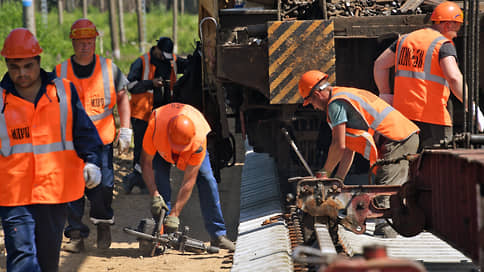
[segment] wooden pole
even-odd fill
[[[146,42],[145,37],[144,26],[144,22],[143,18],[144,14],[144,9],[143,0],[136,0],[137,23],[138,27],[138,33],[139,51],[142,53],[146,52],[145,51],[144,46]]]
[[[119,37],[119,31],[118,26],[116,20],[116,4],[115,0],[109,0],[109,18],[110,24],[111,40],[111,44],[113,56],[114,59],[118,59],[120,58]]]
[[[120,32],[120,36],[121,44],[125,44],[126,42],[125,30],[124,25],[124,15],[123,0],[118,0],[118,12],[119,16],[118,17]]]
[[[35,37],[36,35],[35,14],[35,10],[33,0],[24,0],[22,1],[23,7],[23,26],[29,30]]]
[[[62,25],[64,20],[63,15],[63,0],[59,0],[57,1],[58,13],[58,19],[59,25]]]
[[[172,7],[173,13],[173,42],[174,44],[173,53],[176,54],[178,50],[177,49],[177,35],[178,37],[177,29],[177,25],[178,7],[178,0],[173,0],[173,9]]]
[[[82,0],[83,16],[83,18],[87,18],[88,14],[88,5],[87,0]]]
[[[42,22],[44,27],[47,28],[48,22],[48,7],[47,0],[41,0],[41,4]]]

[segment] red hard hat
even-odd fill
[[[431,20],[436,22],[447,21],[451,21],[463,23],[464,18],[463,13],[459,6],[455,3],[450,1],[446,1],[438,5],[434,10],[431,16]]]
[[[329,77],[328,76],[328,75],[320,71],[316,70],[311,70],[306,72],[305,72],[301,77],[298,85],[299,93],[303,99],[305,99],[311,95],[314,87],[323,80]],[[303,106],[305,106],[309,103],[306,101],[304,101]]]
[[[23,28],[17,28],[12,30],[5,40],[1,54],[3,57],[12,59],[31,58],[39,55],[43,51],[34,35],[27,29]]]
[[[169,121],[168,126],[168,134],[169,142],[173,151],[180,153],[184,151],[189,148],[192,141],[196,133],[195,125],[192,120],[185,115],[181,114],[174,117]]]
[[[69,38],[74,39],[94,38],[99,35],[95,25],[90,20],[84,18],[80,19],[79,19],[72,24]]]

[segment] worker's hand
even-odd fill
[[[96,165],[92,163],[86,163],[83,172],[86,186],[89,190],[97,186],[101,183],[101,180],[102,176],[100,168]]]
[[[164,232],[168,233],[172,233],[177,231],[180,222],[178,217],[169,215],[165,218],[164,225]]]
[[[162,196],[160,195],[156,196],[154,196],[152,197],[151,206],[151,212],[154,218],[159,218],[161,213],[161,210],[164,209],[166,210],[164,211],[168,211],[168,207],[165,202]]]
[[[163,82],[162,78],[155,78],[151,81],[153,82],[153,86],[155,87],[159,87],[163,86]]]
[[[129,149],[131,143],[132,133],[132,129],[128,128],[121,128],[120,127],[119,132],[116,142],[116,145],[118,149],[118,155],[121,154],[126,153],[130,150]]]

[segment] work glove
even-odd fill
[[[164,232],[167,233],[172,233],[177,231],[180,222],[178,217],[169,215],[165,218],[164,225]]]
[[[168,207],[165,202],[162,196],[160,195],[156,196],[154,196],[152,197],[151,206],[151,212],[154,218],[156,219],[160,217],[162,208],[166,210],[164,211],[168,211]]]
[[[85,180],[86,188],[91,189],[97,186],[101,183],[101,180],[102,176],[100,168],[96,165],[89,162],[85,164],[83,171],[84,178]]]
[[[128,128],[121,128],[120,127],[119,132],[116,142],[116,146],[118,147],[118,155],[121,154],[126,153],[130,150],[129,149],[131,143],[132,133],[132,129]]]

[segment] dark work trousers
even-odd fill
[[[62,238],[62,231],[64,227],[67,215],[67,204],[38,204],[12,207],[0,207],[0,215],[5,237],[5,245],[7,252],[7,272],[13,272],[35,271],[50,272],[54,272],[58,271],[59,257]]]
[[[135,118],[131,118],[132,127],[134,136],[134,154],[133,167],[137,164],[139,164],[140,157],[144,135],[147,128],[148,122],[145,121],[140,119]]]
[[[208,152],[207,152],[198,173],[196,183],[199,193],[200,206],[206,230],[212,238],[215,238],[222,235],[226,235],[226,229],[221,209],[217,183],[212,171]],[[157,188],[159,193],[161,194],[170,210],[171,208],[171,197],[170,174],[171,164],[167,162],[157,153],[153,160],[153,166]]]
[[[113,143],[103,146],[101,158],[102,158],[102,180],[100,185],[91,189],[85,189],[85,194],[90,202],[90,217],[94,219],[106,220],[110,220],[114,222],[112,205],[114,181],[113,160]],[[89,234],[89,227],[82,222],[85,206],[85,197],[83,196],[78,200],[68,203],[68,225],[64,232],[65,236],[69,238],[71,230],[80,230],[81,234],[81,237],[86,238]]]

